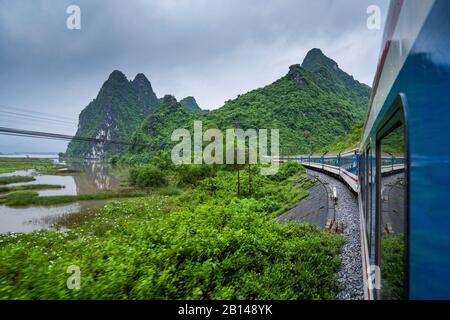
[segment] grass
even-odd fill
[[[381,270],[383,282],[382,285],[382,289],[383,299],[394,300],[400,300],[405,298],[404,290],[405,290],[404,286],[405,276],[404,272],[405,268],[405,240],[404,235],[385,235],[382,240],[382,257]]]
[[[6,158],[0,157],[0,173],[13,172],[19,170],[23,170],[34,169],[40,173],[49,175],[70,176],[78,174],[82,171],[78,171],[80,170],[67,169],[67,165],[63,164],[55,164],[52,159],[40,158]],[[61,170],[66,169],[68,170]]]
[[[30,169],[43,170],[53,166],[54,164],[52,159],[38,158],[16,158],[0,157],[0,173],[15,172],[13,171]]]
[[[68,168],[64,165],[56,165],[53,167],[47,168],[40,170],[39,171],[40,174],[50,175],[65,176],[71,176],[76,175],[81,173],[81,171],[80,170],[70,169],[66,169]]]
[[[60,215],[54,215],[46,216],[40,219],[42,221],[47,225],[54,226],[58,231],[61,227],[66,228],[73,228],[84,224],[88,224],[94,220],[101,211],[101,208],[89,208],[79,211],[81,212],[67,213]]]
[[[9,186],[1,187],[0,185],[0,193],[7,193],[19,191],[38,190],[58,189],[62,189],[66,187],[61,185],[40,184],[34,184],[32,185],[13,186],[7,187]]]
[[[12,176],[0,177],[0,185],[5,185],[13,183],[24,182],[29,182],[37,180],[32,176],[23,176],[16,175]]]
[[[117,199],[121,198],[142,197],[148,194],[144,192],[102,192],[94,194],[82,195],[72,195],[50,196],[39,196],[38,193],[30,191],[19,191],[0,197],[0,203],[12,207],[17,207],[33,205],[46,206],[69,203],[78,201],[97,200]]]

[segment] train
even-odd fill
[[[291,157],[310,168],[323,171],[340,178],[357,195],[359,207],[361,235],[361,249],[365,298],[371,300],[450,300],[450,170],[447,166],[450,162],[450,0],[392,0],[386,20],[381,51],[359,148],[335,154],[297,156]]]

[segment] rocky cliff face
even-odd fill
[[[66,154],[69,158],[103,158],[107,153],[125,151],[128,146],[121,142],[128,142],[132,134],[141,123],[143,119],[159,107],[159,101],[154,92],[148,79],[142,74],[138,74],[133,81],[129,81],[122,72],[116,70],[112,72],[103,85],[96,98],[80,113],[77,133],[75,137],[98,139],[117,142],[118,143],[73,140],[69,144]]]

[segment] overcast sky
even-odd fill
[[[113,69],[122,70],[130,80],[140,71],[148,77],[157,95],[172,94],[179,99],[189,95],[193,95],[203,109],[214,109],[222,106],[223,102],[245,92],[270,83],[286,74],[290,65],[300,63],[309,49],[317,47],[338,63],[340,67],[360,81],[371,85],[377,64],[383,30],[370,30],[366,27],[367,7],[372,4],[380,5],[383,21],[387,12],[388,0],[150,0],[104,1],[0,0],[0,112],[0,126],[69,134],[75,134],[78,114],[94,98]],[[67,143],[45,140],[0,136],[0,152],[23,151],[64,151]],[[71,3],[81,7],[81,30],[68,30],[66,26],[67,8]],[[31,110],[28,114],[47,118],[46,113],[65,122],[31,120],[12,113],[27,113],[22,110]]]

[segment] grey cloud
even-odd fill
[[[130,79],[138,72],[146,73],[159,97],[168,92],[180,98],[192,94],[203,108],[219,108],[224,101],[244,92],[269,83],[286,73],[290,64],[299,63],[310,48],[319,47],[358,80],[371,84],[377,61],[382,31],[369,31],[366,27],[366,8],[371,4],[379,4],[385,14],[388,0],[321,0],[317,1],[285,0],[216,0],[96,1],[80,0],[60,1],[36,0],[0,1],[0,104],[40,110],[44,112],[76,118],[81,109],[94,98],[104,80],[113,69],[122,70]],[[82,29],[70,31],[65,26],[67,5],[74,3],[81,7]],[[76,124],[71,128],[64,129],[50,128],[59,132],[74,133]],[[45,129],[39,124],[33,124],[30,129]],[[0,137],[0,149],[5,139]],[[49,142],[37,142],[47,146]],[[6,124],[0,118],[0,125]]]

